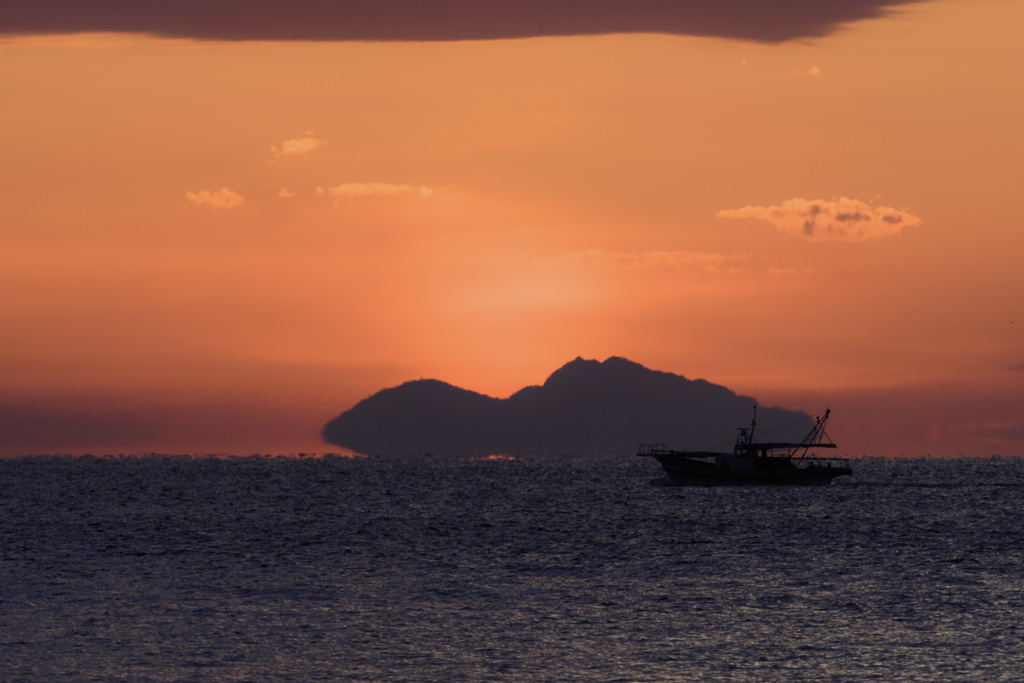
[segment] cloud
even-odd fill
[[[513,3],[490,0],[299,0],[152,0],[141,2],[101,0],[34,0],[0,4],[0,34],[61,34],[87,32],[121,32],[213,40],[372,40],[435,41],[500,39],[555,35],[580,35],[639,33],[724,37],[771,43],[828,35],[849,22],[882,16],[916,0],[793,0],[783,3],[748,0],[597,0],[582,4],[577,0],[522,0]]]
[[[749,254],[741,252],[728,255],[716,253],[706,253],[677,250],[667,251],[623,252],[589,250],[567,254],[564,258],[571,263],[592,267],[614,270],[660,268],[689,272],[716,273],[736,272],[735,263],[749,259]]]
[[[811,66],[808,70],[804,71],[798,70],[789,72],[796,75],[802,75],[815,77],[820,75],[822,71],[820,67],[816,66]]]
[[[190,191],[186,193],[185,198],[199,206],[206,205],[213,209],[230,209],[241,205],[245,200],[242,196],[232,191],[226,187],[222,187],[220,190],[214,191],[205,190],[195,193]]]
[[[994,445],[1011,444],[1019,444],[1024,438],[1024,420],[1018,419],[996,420],[955,421],[950,424],[935,423],[931,431],[933,437],[948,438],[959,440],[968,440],[986,443]]]
[[[921,218],[903,210],[887,207],[876,207],[858,200],[842,197],[836,200],[809,200],[798,198],[784,201],[781,205],[765,207],[749,206],[738,209],[720,211],[717,216],[721,218],[737,219],[748,218],[766,221],[784,233],[814,241],[846,241],[851,242],[882,239],[899,233],[906,227],[914,227],[921,224]]]
[[[393,184],[376,182],[366,183],[347,183],[328,188],[318,187],[315,192],[319,195],[328,195],[338,198],[360,198],[374,196],[392,196],[408,194],[417,194],[424,198],[428,198],[434,194],[433,190],[425,186],[416,187],[408,185]]]
[[[770,267],[768,271],[770,275],[779,277],[812,275],[816,272],[815,268],[808,266],[801,266],[799,267]]]
[[[285,188],[281,188],[278,193],[278,197],[283,199],[287,199],[295,197],[296,193]]]
[[[306,138],[291,139],[283,142],[280,150],[276,147],[272,147],[275,156],[304,155],[328,144],[326,141],[318,139],[314,137],[304,137]]]

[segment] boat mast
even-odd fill
[[[754,437],[754,433],[756,425],[756,414],[757,404],[756,399],[753,406],[753,413],[750,430],[750,437],[749,441],[753,443]]]
[[[800,444],[800,448],[803,448],[804,452],[801,457],[805,457],[810,449],[816,446],[835,447],[835,445],[825,431],[825,426],[830,414],[830,409],[826,407],[826,410],[822,416],[817,418],[815,425]]]
[[[755,400],[753,408],[753,416],[749,428],[738,428],[738,433],[736,443],[734,447],[734,453],[738,454],[742,452],[748,452],[750,447],[754,442],[754,434],[756,426],[756,411],[757,405]]]

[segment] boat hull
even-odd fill
[[[657,455],[656,457],[671,482],[676,485],[720,486],[725,485],[803,485],[815,486],[828,485],[835,477],[852,474],[850,468],[843,466],[821,466],[813,464],[808,466],[796,466],[787,459],[765,459],[747,468],[727,468],[677,455]]]

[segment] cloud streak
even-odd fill
[[[736,264],[746,262],[750,255],[746,253],[722,254],[685,251],[680,250],[662,251],[626,252],[595,250],[569,253],[565,257],[566,261],[572,264],[609,270],[633,270],[660,269],[712,274],[736,272]]]
[[[795,75],[816,77],[821,75],[821,68],[817,66],[813,66],[805,71],[797,70],[790,72]]]
[[[749,206],[738,209],[722,210],[716,215],[720,218],[735,219],[755,219],[767,222],[782,232],[812,241],[840,241],[853,242],[882,239],[898,234],[906,227],[914,227],[921,224],[921,218],[906,211],[889,207],[877,207],[858,200],[842,197],[831,201],[821,200],[791,199],[774,206]]]
[[[231,209],[240,206],[245,200],[242,196],[232,191],[226,187],[222,187],[220,190],[214,191],[204,190],[197,193],[189,191],[184,194],[187,200],[199,206],[208,206],[212,209]]]
[[[167,0],[36,0],[0,4],[0,34],[58,34],[88,32],[125,32],[209,40],[426,41],[486,40],[555,35],[588,35],[622,33],[652,33],[733,38],[771,43],[828,35],[849,22],[882,16],[914,0],[789,0],[783,4],[754,0],[619,0],[521,0],[517,2],[498,2],[491,0],[321,0]]]
[[[327,188],[317,187],[316,191],[317,195],[327,195],[342,199],[348,199],[378,196],[393,196],[411,194],[417,194],[425,199],[433,195],[434,191],[430,188],[423,186],[414,187],[409,185],[393,184],[377,182],[361,183],[346,183]]]

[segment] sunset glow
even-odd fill
[[[434,378],[497,397],[537,383],[570,359],[623,356],[651,368],[708,380],[772,404],[814,413],[832,407],[834,440],[850,455],[1024,455],[1024,237],[1016,207],[1024,174],[1024,41],[1024,5],[1014,0],[940,0],[912,3],[823,33],[773,39],[632,33],[454,41],[242,40],[122,32],[41,34],[0,24],[1,164],[0,169],[0,453],[171,452],[291,453],[332,451],[318,439],[324,422],[381,388],[418,378]]]

